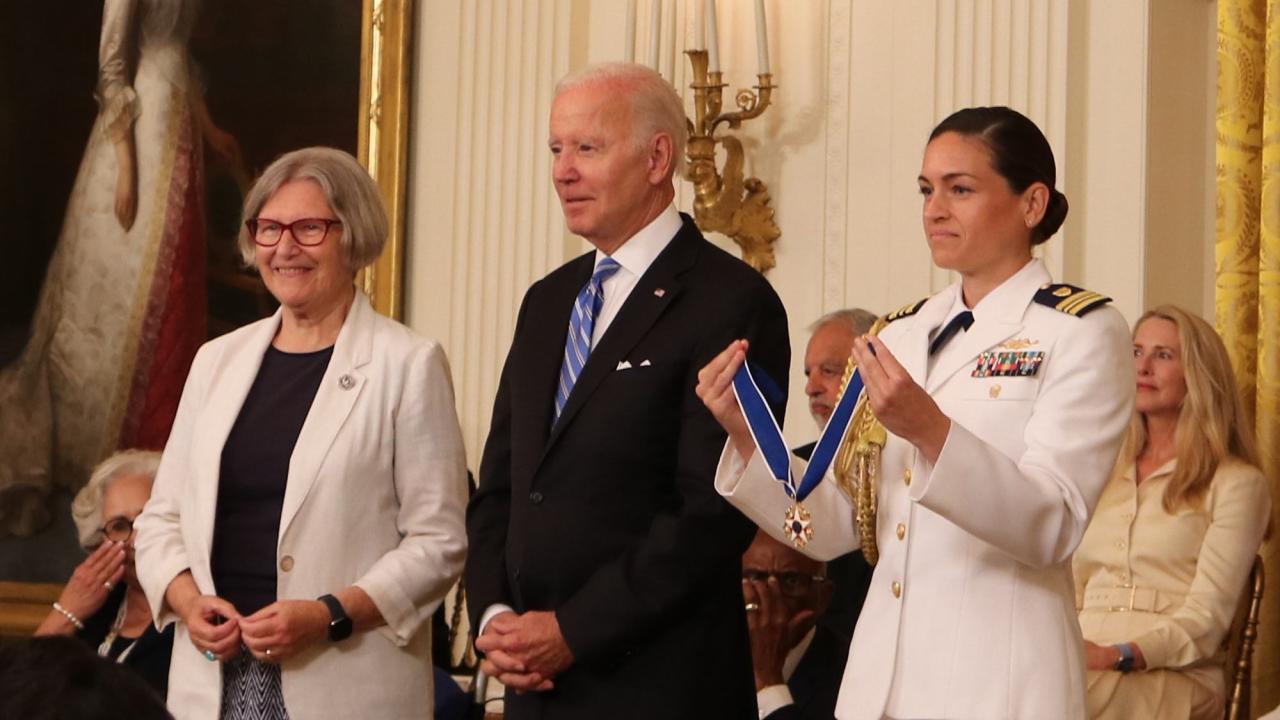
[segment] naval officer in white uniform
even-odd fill
[[[879,467],[877,539],[879,562],[853,639],[836,712],[841,720],[1001,719],[1052,720],[1085,718],[1082,643],[1075,610],[1069,562],[1105,484],[1132,408],[1135,386],[1130,335],[1122,316],[1099,294],[1053,283],[1031,248],[1053,236],[1068,212],[1066,198],[1054,188],[1056,168],[1048,141],[1030,120],[1009,108],[962,109],[939,124],[930,137],[919,178],[925,234],[936,266],[958,272],[961,281],[944,291],[893,313],[878,337],[863,336],[853,350],[871,407],[888,432]],[[759,456],[731,388],[731,378],[744,360],[747,343],[738,340],[701,372],[698,393],[730,434],[716,479],[717,489],[763,528],[782,539],[784,513],[792,503]],[[820,559],[833,558],[860,545],[853,507],[829,474],[803,504],[811,514],[812,538],[803,551]],[[801,477],[805,463],[792,459],[794,476]]]

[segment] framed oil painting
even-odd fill
[[[255,175],[282,152],[313,144],[338,147],[358,156],[380,185],[392,219],[392,236],[383,257],[357,279],[381,313],[400,317],[413,0],[101,0],[56,0],[44,3],[4,3],[0,17],[0,205],[3,209],[6,259],[0,266],[0,635],[31,632],[83,556],[68,507],[94,464],[119,447],[163,447],[193,352],[202,342],[273,312],[275,303],[255,273],[242,267],[235,247],[241,199]]]

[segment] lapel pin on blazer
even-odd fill
[[[655,296],[660,298],[665,295],[665,289],[661,288],[657,288],[653,291]]]
[[[355,379],[349,374],[343,374],[338,381],[339,386],[344,390],[351,390],[355,385]]]

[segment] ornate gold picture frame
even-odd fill
[[[413,0],[363,0],[358,119],[358,156],[381,188],[391,220],[391,234],[385,252],[376,264],[362,273],[359,282],[380,312],[395,318],[402,318],[402,281],[405,240],[405,210],[408,169],[408,139],[414,5]],[[0,635],[29,635],[49,611],[50,604],[59,596],[61,585],[0,580]]]

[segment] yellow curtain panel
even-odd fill
[[[1218,0],[1218,87],[1216,115],[1216,325],[1228,348],[1246,404],[1252,409],[1263,467],[1272,483],[1273,507],[1280,502],[1280,105],[1280,0]],[[1280,535],[1277,531],[1263,548],[1268,581],[1255,660],[1253,708],[1256,713],[1280,705]]]

